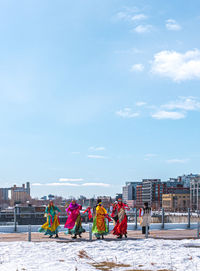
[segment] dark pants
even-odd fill
[[[143,226],[142,229],[142,234],[146,234],[146,226]],[[148,232],[149,230],[149,225],[148,227]]]

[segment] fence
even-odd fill
[[[0,233],[26,232],[28,232],[28,240],[31,239],[31,232],[37,232],[40,224],[41,226],[46,220],[43,213],[19,213],[15,212],[12,214],[8,213],[0,214]],[[187,223],[165,223],[165,217],[169,215],[168,212],[166,216],[164,208],[162,209],[161,216],[161,223],[155,223],[151,224],[151,230],[162,230],[167,229],[165,230],[176,229],[197,229],[197,236],[199,239],[200,227],[200,221],[199,219],[200,215],[198,211],[197,215],[198,220],[194,223],[191,223],[191,214],[190,209],[188,209],[187,218]],[[140,230],[141,228],[138,222],[138,213],[136,209],[135,212],[127,215],[128,217],[128,221],[133,221],[128,223],[128,230]],[[87,215],[82,215],[84,221],[83,226],[89,234],[89,239],[93,238],[92,237],[92,223],[88,221]],[[67,218],[66,213],[61,213],[60,218],[61,223],[64,224]],[[113,223],[109,223],[109,230],[113,230]],[[61,230],[62,231],[66,230],[61,224]],[[146,230],[146,238],[148,238],[148,230]]]

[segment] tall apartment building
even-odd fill
[[[126,182],[126,184],[123,188],[122,198],[124,202],[126,202],[130,200],[136,200],[136,187],[141,184],[141,182],[137,182],[137,181],[135,182]]]
[[[25,187],[25,184],[22,185],[22,187],[17,187],[15,184],[12,188],[11,186],[11,203],[12,205],[22,203],[24,203],[30,200],[31,199],[30,194],[30,184],[31,183],[27,182]]]
[[[190,208],[193,210],[200,210],[200,176],[197,176],[192,179],[191,178],[190,185]]]
[[[190,189],[190,182],[195,179],[199,179],[200,178],[200,174],[192,174],[191,172],[191,174],[179,176],[178,178],[181,183],[182,183],[184,187],[189,187]]]
[[[162,183],[160,179],[143,179],[142,184],[142,199],[143,203],[146,202],[148,202],[150,206],[154,209],[160,209],[162,206],[162,193],[163,195],[166,191],[166,183]]]
[[[138,185],[136,188],[136,206],[137,208],[141,208],[143,206],[142,193],[142,185]]]

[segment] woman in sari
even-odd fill
[[[76,239],[78,234],[81,239],[81,234],[86,231],[82,227],[82,225],[80,211],[82,208],[82,206],[78,204],[77,204],[75,200],[74,200],[70,203],[69,207],[66,210],[68,217],[64,227],[67,228],[66,234],[70,234],[74,236],[71,237],[74,239]]]
[[[98,199],[96,209],[96,214],[93,221],[92,233],[96,236],[97,239],[100,239],[101,236],[103,240],[104,239],[104,235],[107,235],[108,233],[108,227],[106,221],[106,217],[108,217],[108,215],[106,209],[103,207],[100,199]]]
[[[120,238],[121,239],[123,235],[127,238],[127,218],[125,210],[130,208],[125,204],[123,203],[121,199],[118,199],[118,203],[119,204],[115,205],[115,210],[117,213],[117,222],[113,230],[112,229],[112,234],[119,236],[116,238]]]
[[[47,220],[45,224],[43,224],[39,230],[39,232],[45,232],[45,235],[49,235],[49,238],[51,238],[54,234],[56,239],[57,237],[58,239],[58,234],[60,223],[58,215],[60,214],[60,209],[56,206],[54,205],[53,201],[50,201],[48,205],[45,210],[45,215],[47,218]],[[55,213],[58,212],[58,214]]]

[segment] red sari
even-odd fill
[[[116,211],[118,215],[118,219],[116,224],[113,230],[112,229],[112,234],[115,235],[119,236],[126,235],[127,233],[127,217],[125,211],[128,207],[126,204],[122,203],[118,203],[113,211]]]

